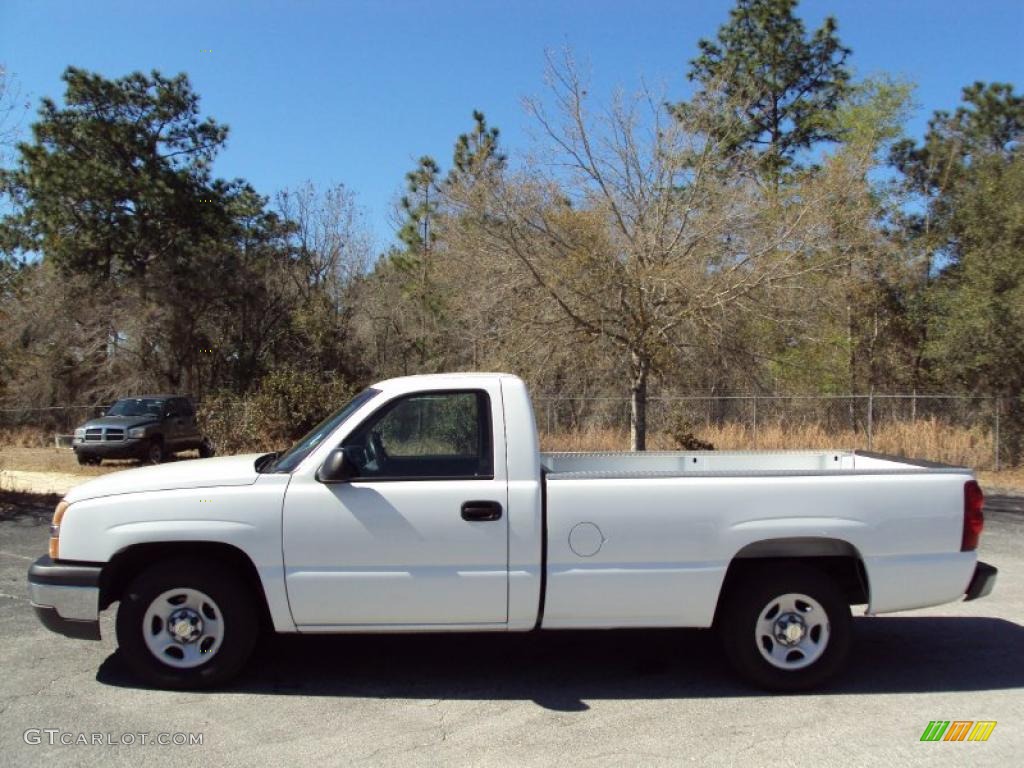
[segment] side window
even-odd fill
[[[493,478],[493,453],[489,399],[486,393],[479,391],[417,393],[392,402],[373,415],[343,442],[360,476],[385,479],[414,478],[428,479]]]
[[[191,401],[186,398],[180,398],[176,401],[177,405],[177,411],[184,419],[192,419],[194,412]]]

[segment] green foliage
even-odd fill
[[[233,185],[212,184],[208,167],[227,138],[227,128],[210,119],[200,120],[198,99],[184,74],[170,79],[155,71],[149,76],[137,73],[112,81],[70,66],[62,76],[66,86],[64,107],[43,98],[38,120],[32,127],[34,143],[20,145],[17,167],[0,175],[4,189],[18,205],[18,213],[5,219],[2,231],[5,249],[42,253],[62,267],[102,279],[117,276],[137,277],[154,270],[169,275],[201,254],[226,223],[225,200],[237,192]]]
[[[907,189],[919,197],[923,211],[906,216],[904,230],[908,245],[926,254],[927,274],[915,303],[924,361],[934,379],[958,388],[1005,396],[1007,408],[1004,432],[1011,462],[1024,452],[1024,250],[1024,158],[1020,147],[1024,134],[1024,100],[1008,83],[975,83],[963,88],[963,103],[954,111],[938,111],[933,115],[923,142],[901,141],[891,149],[891,161],[902,173]]]
[[[845,63],[850,51],[838,41],[836,20],[829,16],[809,38],[795,10],[798,0],[738,0],[727,23],[721,27],[716,40],[699,40],[700,55],[691,62],[690,79],[698,82],[704,90],[697,96],[721,92],[733,106],[711,130],[712,135],[724,144],[726,153],[750,149],[762,151],[766,176],[777,183],[787,170],[796,166],[801,152],[822,141],[836,141],[842,138],[831,117],[848,91],[850,75]],[[686,103],[675,108],[686,111]]]
[[[953,193],[951,228],[957,239],[957,260],[942,273],[934,288],[935,312],[931,317],[927,354],[939,378],[956,383],[959,388],[1004,395],[1008,409],[1004,445],[1012,462],[1024,452],[1024,318],[1024,157],[1016,150],[1006,158],[997,153],[973,160],[971,172]]]
[[[283,448],[370,379],[442,370],[507,369],[523,373],[538,392],[582,396],[632,393],[635,406],[651,391],[686,394],[962,390],[1001,395],[1010,460],[1024,456],[1024,99],[1007,83],[975,83],[964,88],[962,105],[934,113],[922,142],[900,139],[912,94],[909,84],[883,75],[853,83],[833,18],[809,33],[797,15],[797,0],[738,0],[714,41],[703,40],[689,73],[699,89],[693,100],[645,117],[625,98],[600,111],[583,108],[588,90],[576,80],[554,80],[562,124],[532,104],[559,167],[524,156],[511,172],[496,129],[476,110],[470,128],[456,137],[447,174],[427,155],[405,176],[397,245],[372,265],[351,193],[340,185],[319,193],[312,185],[277,194],[275,209],[245,181],[214,178],[210,167],[227,138],[227,127],[201,114],[198,97],[185,75],[133,74],[115,80],[69,67],[63,103],[44,99],[31,137],[0,177],[7,210],[0,223],[0,397],[21,405],[92,402],[147,389],[172,389],[200,396],[202,418],[222,452]],[[472,411],[424,408],[387,427],[408,450],[475,450]],[[627,418],[616,402],[573,399],[556,404],[553,422],[578,426]],[[679,446],[701,447],[691,423],[677,413],[668,424]],[[887,154],[899,180],[877,173],[879,157]],[[431,423],[433,441],[415,440],[416,428]]]
[[[921,194],[938,195],[953,188],[963,177],[974,159],[992,154],[1008,154],[1019,141],[1024,130],[1024,96],[1015,94],[1011,84],[975,82],[962,90],[963,104],[951,113],[944,110],[936,111],[930,120],[924,141],[920,146],[910,139],[899,142],[892,149],[891,162],[906,178],[910,186]]]
[[[407,192],[399,201],[405,220],[398,232],[398,237],[405,245],[408,253],[414,258],[429,250],[437,238],[437,232],[432,227],[436,219],[440,198],[438,187],[440,170],[436,162],[430,156],[422,156],[419,161],[416,169],[406,174]]]
[[[911,83],[885,75],[870,77],[849,86],[842,100],[837,103],[834,110],[828,116],[830,133],[842,141],[846,147],[874,152],[893,145],[902,135],[904,125],[910,114],[913,87]]]
[[[285,368],[270,373],[262,379],[259,388],[243,399],[229,391],[221,391],[204,398],[199,409],[199,418],[205,434],[209,435],[220,453],[281,450],[303,435],[355,394],[355,389],[343,380],[323,377],[319,372]]]
[[[12,203],[11,212],[0,220],[0,250],[5,256],[0,280],[9,284],[19,254],[46,265],[45,274],[80,285],[80,291],[60,299],[61,318],[20,313],[14,321],[25,340],[25,351],[0,343],[0,358],[21,360],[22,370],[29,370],[34,360],[54,358],[41,350],[61,349],[68,361],[50,370],[71,400],[103,398],[119,387],[172,389],[202,396],[209,387],[248,391],[271,369],[302,361],[350,379],[342,355],[331,354],[344,330],[343,294],[361,267],[341,277],[338,240],[353,230],[343,206],[332,221],[291,220],[268,209],[268,201],[244,181],[212,178],[209,167],[227,137],[227,128],[200,114],[198,98],[185,75],[135,74],[112,80],[71,67],[63,75],[66,88],[63,105],[44,98],[31,142],[19,145],[16,166],[0,173],[0,184]],[[296,241],[299,227],[329,229],[334,240],[309,247]],[[57,394],[26,378],[18,390],[43,403]],[[100,373],[93,376],[72,375],[70,367]],[[331,313],[319,311],[327,301]]]
[[[498,151],[499,128],[495,127],[488,127],[485,115],[480,110],[474,110],[472,115],[475,127],[469,132],[460,134],[456,141],[453,156],[453,167],[449,174],[447,182],[451,184],[473,184],[480,180],[491,179],[505,169],[507,157]]]

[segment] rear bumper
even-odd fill
[[[99,607],[101,565],[75,564],[54,562],[47,555],[38,559],[29,569],[28,578],[29,595],[32,606],[42,624],[52,631],[72,638],[100,640]]]
[[[986,563],[979,561],[976,565],[974,573],[966,591],[965,600],[967,601],[976,599],[987,596],[993,590],[998,572],[996,568]]]

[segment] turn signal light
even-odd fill
[[[983,509],[984,497],[982,490],[976,481],[972,480],[964,484],[964,514],[961,551],[972,551],[977,548],[984,525]]]
[[[61,501],[56,508],[50,528],[49,549],[49,557],[54,560],[58,559],[59,553],[59,543],[60,525],[66,510],[69,505],[66,501]]]

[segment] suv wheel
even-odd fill
[[[164,459],[164,452],[163,443],[160,438],[153,438],[148,445],[145,459],[146,463],[155,465],[161,463]]]
[[[755,568],[733,585],[725,599],[718,625],[721,641],[727,656],[738,673],[756,686],[775,691],[795,691],[809,689],[819,685],[840,670],[849,655],[852,632],[850,609],[843,595],[830,577],[816,569],[794,562]]]
[[[100,465],[101,461],[98,457],[91,456],[87,454],[80,453],[76,453],[76,458],[79,465],[87,466],[90,465]]]
[[[238,673],[247,661],[256,643],[259,627],[252,594],[235,572],[219,563],[193,558],[179,558],[158,563],[142,573],[122,595],[116,619],[116,629],[119,648],[134,671],[147,682],[160,687],[182,689],[206,687],[222,683]]]
[[[212,441],[208,438],[203,438],[198,450],[199,456],[201,458],[209,458],[215,456],[215,449]]]

